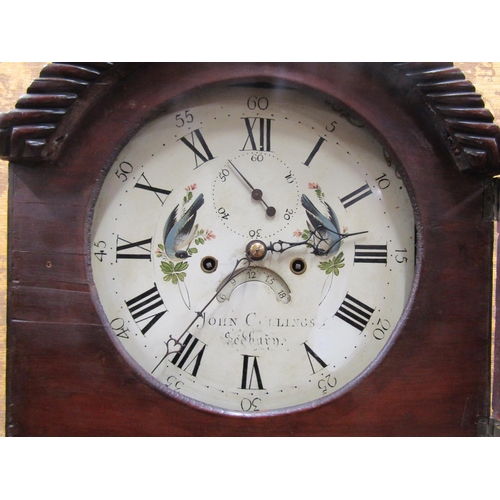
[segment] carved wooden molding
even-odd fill
[[[452,63],[395,63],[392,68],[399,76],[399,81],[406,80],[403,84],[413,95],[413,100],[424,119],[431,118],[430,122],[434,124],[435,129],[443,138],[459,170],[495,175],[500,173],[500,129],[494,122],[493,114],[487,109],[481,96],[459,68],[454,67]],[[427,108],[427,114],[421,107]]]
[[[54,63],[46,66],[42,69],[39,78],[35,79],[27,90],[26,94],[17,101],[15,109],[0,115],[0,156],[4,159],[12,161],[18,161],[54,159],[46,149],[50,139],[55,139],[59,136],[58,129],[62,120],[74,106],[82,94],[87,89],[105,73],[113,67],[113,63]]]
[[[493,116],[485,107],[483,99],[463,73],[451,63],[391,63],[377,65],[380,74],[405,94],[405,98],[414,104],[415,112],[430,122],[434,129],[440,134],[459,170],[493,175],[500,173],[500,128],[495,125]],[[17,103],[15,109],[0,116],[0,157],[9,161],[26,162],[45,160],[54,161],[69,130],[61,124],[76,109],[84,94],[102,85],[103,76],[118,66],[125,75],[130,69],[123,63],[54,63],[45,67]]]

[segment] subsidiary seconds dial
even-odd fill
[[[291,168],[272,152],[268,151],[244,152],[228,160],[217,173],[213,186],[213,203],[216,214],[222,223],[233,232],[245,238],[268,238],[276,235],[288,227],[293,221],[298,211],[300,195],[295,176]]]

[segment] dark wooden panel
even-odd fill
[[[24,286],[12,285],[9,296],[11,316],[12,320],[32,321],[38,323],[46,322],[53,323],[82,324],[101,324],[88,290],[84,292],[53,289],[31,286]]]
[[[36,251],[17,251],[12,253],[11,273],[12,281],[16,283],[21,283],[25,286],[36,286],[46,288],[52,288],[88,292],[88,279],[85,264],[85,257],[82,255],[66,253]]]
[[[85,210],[77,206],[62,204],[37,203],[17,203],[13,209],[13,216],[16,221],[16,225],[12,227],[9,233],[10,240],[18,251],[48,251],[65,252],[73,254],[82,253],[84,232],[83,228],[86,218]]]

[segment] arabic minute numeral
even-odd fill
[[[129,335],[127,334],[131,331],[127,328],[125,328],[125,321],[121,318],[117,317],[110,321],[110,325],[113,330],[116,334],[116,336],[125,339],[129,339]]]
[[[183,127],[185,124],[189,124],[193,122],[194,118],[192,114],[188,112],[190,111],[189,109],[184,111],[184,113],[180,113],[176,115],[176,126],[179,128]]]
[[[119,164],[118,168],[115,173],[115,174],[122,182],[126,182],[128,180],[128,176],[133,172],[134,168],[129,162],[124,161]]]
[[[248,398],[242,398],[240,406],[242,410],[248,412],[252,412],[259,411],[258,403],[262,401],[257,397],[252,399]]]
[[[286,209],[284,216],[283,216],[285,220],[289,221],[294,212],[292,211],[294,210]]]
[[[108,254],[104,252],[105,247],[106,249],[106,244],[103,240],[98,242],[94,242],[94,247],[95,247],[100,251],[96,251],[95,250],[94,255],[99,261],[99,262],[103,262],[103,258]]]
[[[408,252],[407,251],[407,249],[404,249],[400,250],[396,250],[394,251],[398,252],[395,256],[395,258],[396,262],[400,264],[405,263],[408,261],[408,257],[407,257],[401,254]]]
[[[262,110],[266,110],[269,105],[269,101],[266,97],[250,96],[247,101],[247,105],[248,109],[253,110],[257,109]]]
[[[175,376],[172,375],[167,378],[166,383],[165,382],[166,387],[170,388],[178,392],[183,388],[181,387],[185,384],[183,382],[178,380]]]
[[[390,181],[387,177],[387,173],[383,173],[382,176],[379,177],[375,179],[377,181],[379,188],[383,190],[388,188],[390,185]]]
[[[337,123],[336,121],[332,121],[329,125],[326,126],[326,130],[329,132],[333,132],[335,130]]]
[[[324,378],[319,380],[318,383],[318,388],[322,390],[322,394],[325,395],[328,393],[329,389],[334,388],[337,384],[337,379],[330,374],[327,374]]]
[[[385,337],[386,332],[388,331],[391,325],[389,321],[386,319],[379,319],[377,322],[378,329],[377,327],[373,332],[373,335],[376,340],[383,340]]]

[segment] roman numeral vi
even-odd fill
[[[243,363],[242,376],[241,389],[256,389],[260,390],[264,389],[257,360],[257,356],[243,355]]]

